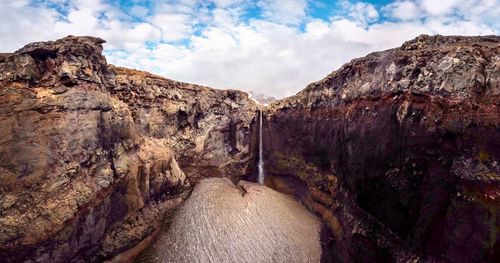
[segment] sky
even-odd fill
[[[0,53],[15,51],[30,42],[53,40],[69,35],[90,35],[105,38],[104,53],[108,62],[115,65],[144,70],[172,79],[218,88],[245,90],[280,98],[292,95],[304,88],[307,84],[321,79],[350,60],[372,52],[396,47],[420,34],[465,35],[483,35],[500,34],[500,0],[368,0],[364,1],[346,0],[332,1],[310,0],[189,0],[182,1],[170,0],[151,1],[129,0],[0,0]]]

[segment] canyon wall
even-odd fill
[[[264,148],[265,170],[269,180],[294,182],[300,191],[294,192],[310,210],[320,215],[332,232],[330,247],[322,257],[336,262],[415,261],[496,262],[500,260],[499,224],[500,172],[500,37],[465,37],[421,36],[396,49],[375,53],[352,61],[294,96],[271,104],[264,113]],[[144,72],[108,65],[102,53],[103,39],[70,36],[56,41],[30,44],[12,54],[0,54],[0,222],[0,258],[6,262],[85,262],[110,260],[125,261],[133,247],[143,248],[159,230],[163,216],[171,215],[189,194],[192,186],[202,178],[216,176],[236,181],[255,171],[256,133],[255,117],[258,107],[243,91],[219,90],[170,80]]]
[[[250,123],[255,116],[256,105],[245,92],[215,89],[170,80],[147,73],[108,65],[102,53],[103,39],[70,36],[53,42],[43,42],[30,44],[11,54],[0,54],[0,197],[0,257],[3,262],[87,262],[108,260],[138,244],[144,245],[151,235],[157,232],[164,214],[171,214],[186,197],[192,185],[201,178],[212,176],[228,177],[236,181],[248,173],[250,160],[253,154],[250,150]]]
[[[289,181],[296,180],[304,184],[308,194],[302,196],[304,203],[323,218],[332,231],[330,260],[340,262],[406,262],[417,260],[466,262],[498,262],[500,249],[500,134],[500,36],[468,37],[420,36],[399,48],[370,54],[346,64],[322,80],[309,85],[295,96],[273,103],[265,114],[264,135],[265,171],[269,174]]]

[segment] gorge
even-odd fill
[[[374,53],[351,61],[318,82],[312,83],[296,95],[273,102],[266,106],[254,102],[244,91],[220,90],[171,80],[145,72],[109,65],[102,53],[104,39],[69,36],[55,41],[31,43],[11,54],[0,54],[0,256],[4,262],[274,262],[500,262],[500,81],[500,36],[469,37],[421,35],[397,48]]]

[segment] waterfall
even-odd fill
[[[263,152],[262,133],[262,122],[263,124],[262,117],[262,111],[259,111],[259,141],[258,168],[258,182],[261,184],[263,184],[265,175],[264,176],[263,157]]]

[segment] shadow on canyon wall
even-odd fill
[[[257,155],[256,111],[264,112],[263,135],[266,185],[294,196],[321,219],[330,231],[323,231],[324,259],[336,262],[415,262],[500,262],[499,207],[500,187],[500,37],[421,36],[394,49],[374,53],[351,61],[321,80],[309,85],[297,95],[274,102],[265,108],[251,100],[246,93],[233,90],[218,90],[167,79],[145,72],[108,65],[102,53],[102,38],[69,36],[56,41],[32,43],[11,54],[0,54],[0,257],[6,262],[96,262],[129,258],[140,253],[160,230],[164,218],[172,215],[188,197],[196,184],[208,177],[224,177],[236,182],[256,173]]]

